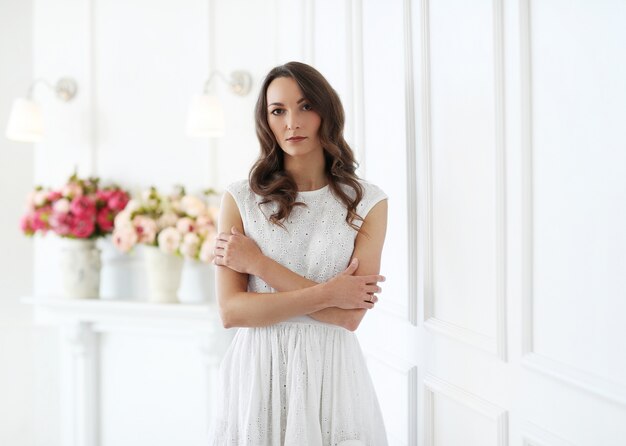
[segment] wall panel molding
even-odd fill
[[[369,346],[365,349],[365,354],[368,362],[374,361],[391,370],[404,376],[406,380],[405,384],[408,390],[406,411],[407,415],[407,425],[408,429],[405,436],[406,440],[398,439],[410,446],[417,446],[418,442],[418,433],[417,429],[418,421],[418,369],[416,365],[397,356],[391,355],[382,348],[373,346]],[[389,434],[393,436],[393,433],[388,433]]]
[[[522,258],[522,365],[528,369],[536,371],[611,401],[626,405],[626,385],[614,382],[538,353],[534,351],[533,326],[533,296],[534,280],[533,276],[534,248],[533,217],[534,213],[533,186],[533,140],[532,117],[533,113],[532,82],[532,62],[530,0],[519,0],[520,20],[520,48],[522,123],[521,122],[522,135]],[[553,321],[555,326],[559,321]]]
[[[536,424],[527,421],[524,425],[522,433],[523,446],[574,446],[573,443],[568,442],[555,434]]]
[[[407,229],[408,257],[407,261],[408,273],[407,318],[412,325],[417,326],[417,290],[418,286],[417,279],[418,264],[417,259],[418,240],[417,233],[417,180],[416,157],[416,122],[414,98],[414,74],[413,59],[412,0],[403,0],[403,13],[405,83],[405,112],[406,146],[407,210]]]
[[[497,446],[508,446],[508,412],[502,408],[461,388],[447,382],[428,373],[423,381],[424,391],[424,430],[425,446],[434,446],[434,398],[436,394],[442,395],[456,401],[472,410],[481,414],[491,420],[496,424],[496,430]]]
[[[434,314],[433,253],[433,230],[432,217],[433,213],[432,178],[432,148],[430,138],[431,108],[430,97],[430,66],[429,5],[428,0],[422,0],[421,9],[422,39],[422,80],[423,97],[421,126],[422,130],[423,164],[424,189],[426,200],[425,236],[424,289],[424,326],[433,331],[445,335],[487,351],[495,355],[503,361],[507,360],[506,278],[506,241],[505,174],[504,143],[504,32],[502,0],[493,0],[493,15],[492,32],[494,48],[494,108],[495,174],[496,192],[495,204],[496,224],[495,244],[496,284],[496,330],[492,337],[438,318]]]

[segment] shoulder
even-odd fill
[[[359,184],[362,186],[364,194],[364,198],[380,198],[378,199],[388,198],[387,194],[383,190],[383,189],[373,183],[363,179],[359,179]]]
[[[246,178],[242,180],[239,180],[231,183],[227,186],[225,190],[231,194],[236,199],[241,197],[251,192],[249,182]]]
[[[357,213],[363,218],[365,218],[373,207],[379,202],[388,198],[387,194],[383,190],[383,189],[373,183],[363,179],[359,179],[359,183],[363,189],[363,196],[357,207]]]

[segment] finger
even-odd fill
[[[356,258],[354,258],[350,263],[346,269],[347,270],[344,270],[343,274],[347,275],[351,275],[355,272],[358,267],[358,259]]]
[[[223,233],[219,233],[216,239],[216,240],[220,240],[228,242],[230,239],[230,234],[221,232]]]
[[[217,240],[215,243],[215,248],[218,249],[223,249],[228,246],[228,242],[223,240]]]
[[[382,292],[382,288],[376,285],[367,285],[365,289],[366,289],[366,293],[367,292],[370,294],[378,293]]]
[[[375,284],[378,282],[383,282],[386,280],[385,276],[379,275],[370,275],[366,276],[361,276],[366,282],[368,284]]]
[[[235,226],[232,226],[231,231],[231,232],[233,235],[242,234]]]

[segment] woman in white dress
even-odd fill
[[[387,197],[381,189],[357,177],[354,154],[343,137],[344,113],[338,94],[318,71],[306,64],[291,62],[272,69],[263,83],[256,106],[256,129],[261,148],[260,156],[252,168],[248,179],[231,184],[224,195],[219,218],[215,256],[218,302],[224,327],[239,327],[221,365],[217,418],[212,424],[211,444],[222,446],[386,446],[387,439],[378,401],[355,332],[366,312],[374,307],[384,277],[379,275],[380,262],[387,224]]]

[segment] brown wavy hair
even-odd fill
[[[306,64],[293,61],[273,68],[267,75],[260,90],[255,109],[256,134],[260,143],[260,154],[250,171],[249,180],[251,189],[263,198],[259,205],[274,202],[278,204],[278,210],[270,216],[270,221],[284,228],[283,221],[288,217],[295,206],[306,205],[296,201],[298,190],[294,179],[284,168],[284,154],[268,124],[267,115],[267,89],[274,79],[282,77],[292,78],[297,84],[313,110],[322,117],[318,135],[324,151],[326,177],[330,190],[347,208],[346,222],[358,232],[359,228],[354,222],[364,220],[356,211],[357,206],[363,197],[363,189],[358,180],[356,173],[358,165],[352,150],[345,140],[343,134],[345,118],[343,106],[337,93],[319,71]],[[346,185],[354,191],[354,196],[349,195],[340,185]]]

